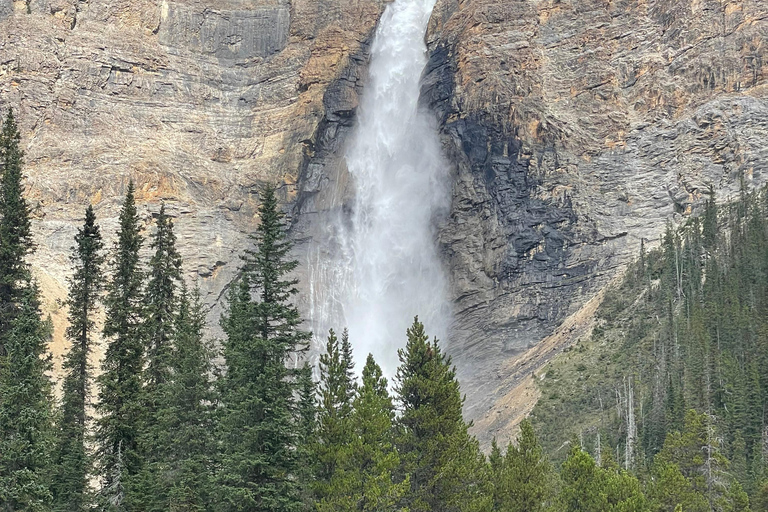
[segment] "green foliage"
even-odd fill
[[[408,478],[397,481],[396,473],[400,465],[400,459],[394,443],[393,434],[394,406],[387,390],[387,381],[383,376],[380,368],[369,353],[362,375],[362,386],[351,405],[346,442],[338,447],[340,458],[336,460],[334,471],[327,483],[322,489],[325,493],[318,499],[317,510],[321,512],[351,511],[372,512],[402,512],[406,510],[401,503],[411,485]],[[342,361],[346,359],[351,363],[351,353],[341,356]]]
[[[536,512],[545,510],[551,498],[552,478],[551,469],[544,455],[543,450],[536,437],[531,423],[524,419],[520,426],[521,430],[516,445],[510,444],[507,449],[506,456],[502,457],[499,449],[494,440],[489,462],[492,480],[494,487],[494,505],[493,510],[505,511],[510,510],[524,510],[532,512]]]
[[[86,210],[84,224],[75,237],[75,245],[71,259],[75,271],[69,282],[69,295],[67,301],[69,308],[67,337],[72,344],[64,360],[63,402],[57,432],[54,478],[52,484],[55,510],[63,512],[75,512],[90,509],[90,491],[88,481],[92,474],[92,459],[86,444],[90,423],[89,412],[91,393],[90,388],[93,370],[89,362],[93,344],[94,318],[102,289],[103,244],[99,227],[96,223],[93,209],[90,205]]]
[[[677,464],[667,463],[656,461],[653,466],[651,473],[651,478],[647,486],[647,495],[652,505],[652,509],[658,511],[667,511],[672,512],[680,508],[686,511],[695,512],[705,512],[709,510],[709,504],[705,496],[693,488],[691,481],[684,476]]]
[[[29,271],[25,258],[33,250],[31,234],[30,209],[23,195],[24,191],[22,169],[23,152],[20,148],[20,136],[12,110],[10,108],[0,130],[0,217],[0,356],[4,353],[4,336],[11,328],[11,322],[23,307],[20,303],[24,300],[26,284],[29,280]]]
[[[602,468],[597,465],[592,457],[575,445],[563,465],[561,472],[563,487],[558,498],[559,505],[564,512],[642,512],[651,510],[642,492],[637,478],[630,474],[615,467]]]
[[[756,495],[765,468],[764,439],[768,393],[768,243],[768,191],[744,191],[734,204],[717,206],[712,190],[700,216],[689,219],[679,230],[668,227],[658,249],[641,252],[641,260],[629,269],[622,283],[608,291],[598,313],[599,325],[591,338],[578,341],[582,350],[565,352],[546,367],[540,384],[545,397],[533,411],[534,423],[541,434],[542,443],[555,460],[564,455],[558,449],[571,433],[589,437],[604,432],[603,443],[623,453],[630,428],[624,380],[631,378],[635,385],[633,407],[644,415],[636,417],[638,470],[650,473],[663,467],[666,476],[672,479],[669,464],[676,464],[697,493],[704,492],[682,460],[666,459],[666,465],[655,466],[655,455],[668,443],[677,444],[689,429],[687,411],[692,409],[705,418],[707,443],[699,445],[718,454],[709,458],[706,499],[712,507],[737,507],[740,494],[731,490],[735,479],[745,491]],[[564,433],[553,425],[569,424]],[[675,504],[668,503],[666,510],[674,510]]]
[[[199,443],[210,445],[208,432],[195,429],[194,421],[206,422],[206,413],[195,401],[209,400],[211,397],[200,397],[205,391],[208,356],[204,352],[205,345],[202,340],[204,320],[199,311],[193,313],[188,296],[184,296],[185,304],[179,304],[178,288],[181,283],[181,258],[175,246],[176,239],[172,221],[162,205],[157,218],[155,231],[151,236],[151,247],[154,251],[149,263],[148,280],[144,295],[141,328],[145,366],[142,377],[142,416],[136,426],[139,430],[137,441],[138,453],[142,460],[142,465],[137,476],[129,481],[130,501],[133,507],[149,510],[168,510],[171,505],[170,497],[179,481],[187,479],[185,464],[198,456]],[[190,446],[184,442],[182,448],[190,450],[188,454],[179,455],[175,436],[181,432],[205,435]],[[192,511],[201,505],[199,499],[185,495],[178,498]],[[193,388],[187,391],[176,384],[176,379],[186,380]],[[179,356],[191,356],[183,350],[192,350],[197,360],[177,360]],[[188,490],[190,495],[206,491],[204,486]],[[184,368],[174,368],[174,364],[192,365]],[[177,418],[172,416],[178,413],[182,415]],[[179,374],[178,369],[188,373]],[[202,384],[194,379],[203,379]]]
[[[297,478],[299,482],[301,499],[305,510],[314,510],[314,496],[312,490],[316,480],[315,440],[317,429],[317,416],[318,408],[316,396],[317,392],[316,386],[313,380],[312,367],[306,362],[298,376],[298,408],[297,412],[298,428],[297,453],[299,468],[297,472]]]
[[[142,334],[143,298],[143,273],[140,266],[139,251],[143,241],[140,231],[140,223],[135,204],[133,183],[131,181],[119,217],[119,231],[110,262],[111,278],[106,287],[104,337],[109,341],[102,364],[102,373],[97,380],[100,389],[99,400],[96,407],[100,415],[96,427],[97,458],[102,479],[101,500],[103,508],[111,510],[124,510],[131,493],[125,494],[131,476],[136,475],[141,467],[142,458],[138,451],[138,433],[141,428],[144,402],[142,372],[144,363]]]
[[[220,381],[222,407],[220,417],[221,470],[218,475],[221,494],[219,502],[219,510],[297,511],[303,508],[301,488],[295,477],[299,470],[296,446],[300,436],[300,421],[296,414],[298,389],[297,372],[287,369],[286,363],[296,350],[305,348],[310,333],[300,330],[301,319],[297,309],[290,300],[297,293],[295,280],[287,276],[298,266],[296,261],[288,259],[291,246],[286,237],[283,215],[278,208],[274,186],[263,188],[262,201],[259,211],[261,222],[254,236],[255,250],[247,251],[241,279],[232,286],[228,313],[221,321],[227,337],[223,344],[226,372]]]
[[[443,353],[436,339],[431,343],[417,317],[407,332],[408,340],[405,348],[398,351],[400,362],[396,376],[396,386],[401,412],[398,424],[397,444],[401,459],[401,475],[410,475],[410,488],[405,498],[405,504],[412,512],[437,510],[452,511],[489,510],[491,506],[490,494],[486,488],[485,461],[478,448],[477,441],[468,434],[468,426],[462,415],[463,400],[450,358]]]
[[[146,381],[149,405],[151,409],[159,397],[153,396],[158,388],[169,379],[172,365],[171,356],[176,324],[175,320],[178,304],[177,289],[181,280],[181,258],[175,246],[176,240],[171,219],[165,212],[165,206],[162,205],[156,221],[156,229],[151,238],[151,247],[154,253],[149,263],[148,283],[146,288],[143,326],[146,338]]]
[[[318,425],[314,445],[313,456],[316,472],[315,495],[319,501],[336,499],[333,495],[339,494],[337,480],[344,477],[339,474],[352,470],[358,472],[357,468],[351,468],[345,463],[349,460],[352,437],[353,425],[350,417],[352,412],[352,402],[356,394],[356,383],[354,378],[352,357],[348,336],[345,329],[341,345],[333,330],[329,331],[325,353],[321,355],[319,364],[320,378],[320,401],[318,413]]]
[[[369,354],[359,386],[354,373],[351,343],[345,329],[340,340],[330,330],[317,388],[309,364],[299,365],[309,338],[293,300],[297,290],[290,244],[274,187],[264,187],[253,249],[246,252],[242,273],[230,286],[227,313],[222,317],[224,369],[213,368],[216,354],[204,338],[205,316],[200,296],[184,286],[172,222],[162,206],[152,235],[147,287],[139,255],[143,240],[131,182],[123,206],[104,299],[107,348],[100,377],[95,430],[97,473],[88,439],[93,319],[102,291],[102,239],[91,207],[75,239],[67,334],[72,345],[65,359],[61,414],[54,428],[48,358],[44,356],[51,327],[40,319],[39,294],[25,259],[32,251],[29,209],[23,197],[20,136],[10,111],[0,135],[0,512],[88,511],[451,512],[527,511],[532,512],[768,512],[765,417],[768,388],[768,192],[746,192],[735,205],[717,208],[712,191],[702,214],[678,230],[668,226],[657,250],[648,251],[641,241],[640,257],[620,285],[607,291],[593,335],[568,348],[539,375],[543,398],[504,455],[494,440],[487,462],[462,415],[463,399],[451,360],[416,318],[408,330],[392,397],[380,367]],[[91,496],[90,481],[96,475],[102,480],[98,496]],[[550,459],[564,459],[559,476],[549,465]],[[573,436],[567,455],[563,436]],[[593,445],[597,461],[583,447]]]
[[[183,285],[174,317],[173,337],[169,349],[169,367],[167,377],[156,385],[156,411],[142,441],[142,447],[147,461],[139,477],[141,492],[141,510],[200,512],[215,510],[215,490],[213,472],[216,448],[214,414],[216,397],[211,375],[212,347],[204,340],[205,316],[198,290],[190,294]]]
[[[29,209],[23,196],[22,171],[22,152],[19,147],[20,137],[12,111],[9,110],[0,132],[0,164],[2,171],[0,178],[0,511],[49,511],[51,503],[49,469],[53,445],[52,402],[50,383],[46,375],[50,367],[49,359],[44,357],[51,327],[40,319],[38,289],[32,278],[25,258],[33,251],[30,228]]]
[[[38,291],[34,283],[28,283],[20,298],[17,311],[4,337],[6,354],[0,358],[0,449],[0,510],[11,512],[34,512],[50,510],[51,499],[48,476],[53,446],[53,433],[50,386],[46,373],[50,366],[49,359],[44,357],[51,327],[40,320]]]

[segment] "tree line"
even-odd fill
[[[0,130],[0,464],[0,511],[63,511],[374,511],[381,512],[600,511],[713,510],[694,506],[713,480],[701,475],[701,439],[711,440],[710,418],[692,411],[679,418],[654,459],[666,462],[652,479],[621,467],[609,449],[591,454],[574,438],[559,472],[549,460],[529,421],[522,422],[517,442],[502,450],[495,442],[486,458],[462,414],[463,398],[452,361],[416,318],[408,330],[392,386],[370,354],[358,379],[348,333],[330,331],[315,373],[305,361],[310,336],[293,301],[297,291],[290,243],[274,186],[260,191],[259,223],[244,254],[240,274],[230,287],[221,326],[225,338],[216,344],[205,338],[205,314],[199,292],[185,283],[172,220],[161,205],[147,240],[136,206],[134,185],[129,184],[119,216],[119,226],[111,251],[105,247],[93,208],[88,205],[73,244],[67,303],[69,351],[64,356],[61,398],[54,398],[47,347],[53,329],[40,312],[40,293],[26,259],[34,252],[29,206],[24,197],[20,135],[11,111]],[[729,485],[725,511],[748,511],[746,492]],[[100,336],[107,347],[98,370],[92,366],[94,343]],[[743,433],[745,462],[756,458],[755,438]],[[147,242],[152,256],[145,262],[140,255]],[[706,462],[713,468],[720,453],[711,452]],[[650,446],[643,427],[638,446]],[[103,312],[103,327],[95,320]]]

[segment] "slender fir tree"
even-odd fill
[[[400,458],[395,446],[393,424],[395,417],[393,403],[388,391],[388,383],[381,369],[369,353],[362,374],[362,385],[353,404],[352,423],[354,427],[354,434],[351,450],[353,454],[351,461],[352,471],[356,476],[356,487],[353,492],[356,497],[356,510],[367,512],[389,512],[402,511],[402,501],[410,487],[409,477],[398,478],[397,473],[400,466]]]
[[[399,420],[398,446],[402,463],[401,474],[410,476],[410,488],[405,498],[405,504],[411,512],[440,510],[447,511],[490,510],[492,498],[486,487],[485,462],[475,439],[468,434],[468,426],[462,415],[463,400],[450,358],[443,354],[436,339],[431,343],[417,317],[407,333],[408,339],[405,349],[399,350],[400,365],[396,375],[396,389],[402,414]]]
[[[92,370],[89,360],[92,349],[95,324],[94,319],[103,286],[102,267],[104,259],[102,239],[93,209],[90,205],[86,210],[84,224],[75,237],[75,245],[71,259],[75,270],[69,282],[69,296],[67,302],[69,309],[67,337],[72,344],[64,360],[63,404],[57,432],[57,443],[55,455],[55,469],[52,487],[54,498],[54,511],[73,512],[90,509],[90,501],[88,480],[92,474],[91,460],[86,441],[89,425],[88,409],[90,405]]]
[[[312,367],[306,362],[298,377],[298,400],[297,417],[299,429],[297,454],[299,461],[299,469],[297,475],[300,486],[300,491],[305,511],[315,511],[315,503],[312,486],[316,479],[316,461],[314,455],[314,447],[317,428],[317,387],[313,380]]]
[[[352,438],[352,424],[350,419],[356,386],[353,370],[352,354],[347,332],[345,329],[341,344],[332,328],[328,335],[325,353],[320,356],[319,366],[320,376],[320,401],[318,415],[318,426],[314,447],[314,459],[317,466],[316,497],[321,500],[331,491],[327,488],[340,465],[348,458],[349,454],[344,453]]]
[[[300,430],[295,411],[299,384],[298,371],[289,370],[286,365],[294,352],[305,348],[310,335],[300,329],[301,317],[291,299],[297,292],[297,281],[288,277],[299,263],[288,258],[291,247],[273,185],[263,189],[259,226],[254,236],[255,249],[248,251],[244,259],[243,276],[232,289],[228,314],[222,320],[222,326],[227,336],[223,346],[227,372],[221,380],[222,408],[220,423],[220,443],[223,448],[219,477],[221,510],[239,510],[280,512],[300,511],[303,506],[300,486],[297,480],[298,460],[297,446]]]
[[[124,511],[130,500],[129,478],[137,474],[141,466],[141,457],[138,451],[138,439],[143,413],[143,384],[142,380],[143,360],[142,320],[143,312],[143,274],[140,264],[139,251],[143,242],[140,232],[140,223],[135,203],[133,182],[130,182],[119,218],[120,225],[110,264],[112,276],[107,285],[107,294],[105,299],[106,317],[104,328],[104,335],[108,343],[102,366],[102,373],[98,378],[100,391],[97,409],[100,415],[96,427],[97,453],[102,482],[101,497],[102,508]]]
[[[25,259],[33,250],[28,206],[23,196],[22,171],[22,152],[19,147],[20,137],[12,112],[9,111],[0,133],[0,164],[2,168],[0,183],[0,511],[49,511],[51,500],[49,474],[53,437],[50,382],[46,374],[50,367],[50,358],[44,358],[51,327],[41,320],[39,292]]]
[[[0,465],[0,510],[7,512],[34,512],[51,510],[50,477],[51,454],[54,446],[51,404],[52,400],[50,383],[46,373],[50,368],[50,358],[44,358],[50,336],[50,326],[40,320],[38,289],[34,283],[30,283],[22,291],[17,311],[6,334],[6,354],[0,360]]]
[[[29,280],[29,271],[25,258],[33,249],[31,234],[30,209],[24,197],[22,166],[23,153],[20,147],[20,135],[12,110],[10,108],[0,131],[0,197],[0,355],[4,354],[4,336],[11,328],[10,323],[22,306],[20,305],[26,284]]]
[[[214,408],[217,402],[211,377],[212,349],[204,338],[205,316],[198,290],[190,294],[183,283],[178,305],[170,355],[171,367],[167,378],[158,384],[156,395],[158,399],[152,423],[147,429],[142,444],[147,460],[140,477],[141,510],[200,512],[216,510],[214,503],[213,473],[215,449],[214,424]]]
[[[526,419],[520,425],[521,429],[516,445],[510,443],[508,448],[500,475],[500,479],[495,479],[494,483],[497,489],[503,489],[502,493],[497,493],[497,497],[501,498],[499,510],[523,510],[531,512],[543,511],[551,497],[549,493],[551,486],[551,469],[543,454],[543,450],[536,437],[531,423]]]
[[[146,338],[146,383],[151,409],[156,389],[169,379],[171,368],[172,341],[176,325],[175,320],[177,305],[177,292],[181,279],[181,258],[176,248],[176,237],[173,231],[173,223],[162,205],[156,221],[156,229],[151,238],[151,246],[155,251],[149,263],[148,281],[145,296],[145,319],[143,324]]]

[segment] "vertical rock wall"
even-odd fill
[[[736,193],[742,179],[748,184],[764,183],[768,169],[768,4],[758,0],[721,1],[705,0],[530,0],[499,2],[492,0],[439,0],[429,30],[430,63],[424,78],[423,98],[439,115],[445,147],[454,164],[455,179],[452,214],[441,230],[441,242],[453,282],[457,313],[452,351],[467,393],[467,411],[493,434],[504,436],[509,417],[525,411],[505,410],[501,404],[518,383],[546,359],[532,348],[598,292],[638,251],[641,238],[654,245],[668,221],[681,221],[701,203],[711,185],[722,200]],[[509,373],[511,363],[530,358],[526,373]]]

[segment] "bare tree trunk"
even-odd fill
[[[634,451],[636,439],[636,429],[634,409],[634,398],[633,393],[632,376],[625,378],[625,384],[627,429],[625,459],[625,469],[629,470],[633,467],[634,459]]]

